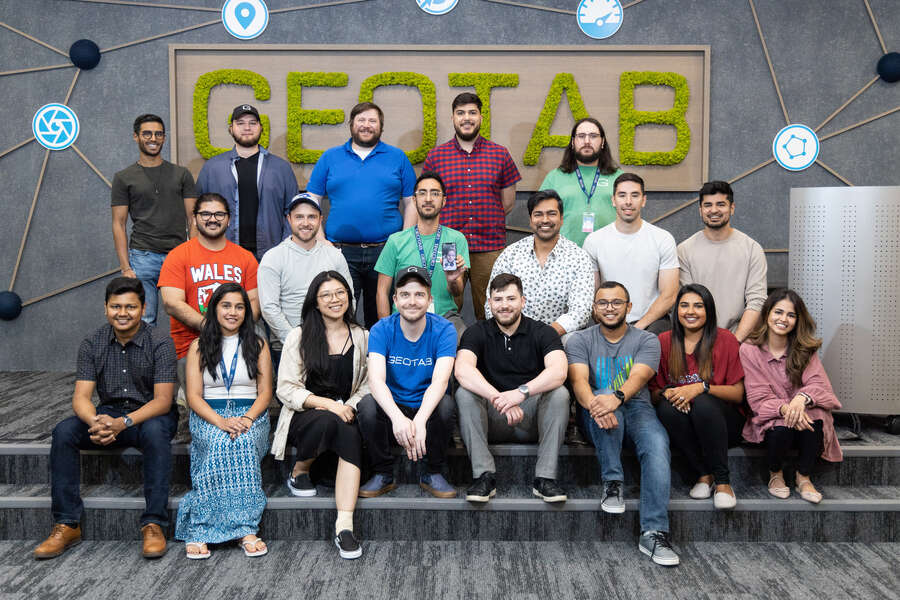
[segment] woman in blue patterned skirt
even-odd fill
[[[192,437],[190,452],[192,490],[185,495],[179,506],[175,538],[186,542],[186,554],[188,559],[202,559],[211,556],[206,543],[218,543],[237,539],[247,557],[261,556],[267,553],[266,544],[255,535],[267,500],[261,486],[260,462],[267,451],[270,424],[267,410],[272,394],[272,368],[268,346],[255,332],[248,295],[239,284],[229,283],[217,287],[210,300],[200,335],[192,344],[187,355],[186,374],[186,396],[191,409],[190,426]]]

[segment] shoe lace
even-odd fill
[[[51,537],[59,538],[64,537],[65,533],[67,527],[62,524],[54,524],[54,525],[51,531]]]
[[[654,550],[657,548],[662,548],[666,549],[673,550],[672,545],[668,538],[668,535],[664,532],[657,531],[653,531],[648,534],[654,543]]]
[[[613,498],[617,499],[622,485],[618,481],[614,481],[607,484],[605,494],[605,499]]]

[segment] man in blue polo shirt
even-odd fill
[[[428,471],[420,476],[420,486],[438,498],[452,498],[457,494],[442,476],[445,453],[454,422],[455,405],[447,390],[455,358],[457,339],[453,325],[445,319],[426,310],[432,301],[430,277],[426,269],[413,265],[402,269],[395,275],[396,289],[393,300],[399,311],[379,321],[370,331],[368,347],[368,380],[370,392],[358,403],[358,424],[375,473],[359,490],[360,497],[375,497],[394,489],[393,472],[392,440],[404,449],[409,459],[415,461],[425,459]]]
[[[416,224],[416,210],[412,199],[416,175],[403,150],[380,141],[384,121],[382,109],[370,101],[356,104],[350,114],[350,139],[344,144],[325,151],[314,167],[307,189],[319,202],[327,195],[330,205],[323,236],[341,250],[348,264],[353,281],[355,299],[363,302],[365,326],[369,329],[378,320],[376,300],[378,274],[373,268],[389,235]]]

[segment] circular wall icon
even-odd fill
[[[62,150],[73,144],[79,134],[79,121],[73,110],[63,104],[51,103],[40,108],[33,117],[32,128],[35,139],[43,146],[51,150]]]
[[[623,17],[623,8],[620,0],[580,0],[577,11],[577,20],[579,28],[588,36],[597,39],[609,38],[617,32],[622,25]]]
[[[429,14],[436,15],[443,15],[449,13],[458,4],[458,0],[416,0],[419,8]]]
[[[239,39],[246,40],[255,38],[262,34],[268,24],[269,14],[267,6],[263,0],[227,0],[222,8],[222,22],[229,34]]]
[[[819,152],[819,141],[814,131],[804,124],[791,124],[780,130],[773,140],[772,148],[773,156],[780,166],[791,171],[800,171],[805,169],[815,162]]]

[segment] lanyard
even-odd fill
[[[427,263],[421,236],[417,224],[414,228],[414,232],[423,268],[425,268],[429,271],[429,275],[433,275],[435,269],[437,256],[442,232],[442,225],[439,225],[436,232],[430,266]]]
[[[240,339],[238,342],[231,364],[230,372],[226,372],[224,357],[220,358],[220,367],[223,379],[227,392],[229,392],[235,377],[238,357],[240,350]]]
[[[586,196],[588,205],[590,204],[591,197],[595,193],[600,176],[600,171],[598,166],[597,168],[589,194],[586,188],[583,178],[580,172],[580,168],[576,165],[575,170],[579,185]]]

